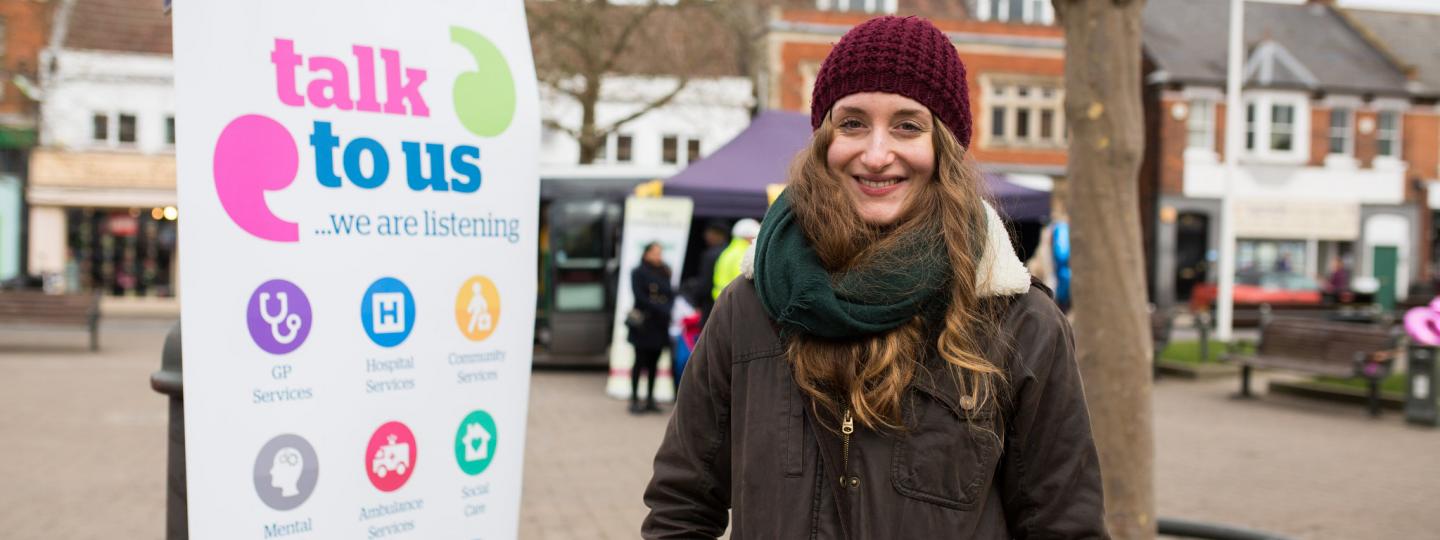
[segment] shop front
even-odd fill
[[[178,294],[177,233],[179,210],[176,206],[174,156],[111,152],[63,152],[40,149],[31,160],[31,183],[26,197],[31,207],[29,249],[31,271],[44,277],[47,290],[84,293],[97,292],[110,297],[149,298],[172,298]]]

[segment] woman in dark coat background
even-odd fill
[[[659,356],[670,344],[669,329],[674,296],[670,280],[672,270],[663,262],[661,245],[657,242],[651,242],[645,246],[640,265],[633,270],[630,277],[635,309],[643,314],[643,320],[637,325],[628,325],[628,340],[635,348],[635,362],[631,371],[632,391],[629,410],[633,413],[659,410],[654,401],[654,386]],[[640,376],[643,371],[647,377],[647,389],[644,408],[640,407],[638,390]]]

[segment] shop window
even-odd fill
[[[142,209],[84,208],[67,208],[67,258],[64,274],[67,290],[83,292],[99,292],[114,296],[170,297],[174,295],[178,213],[174,206]]]

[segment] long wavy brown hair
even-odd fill
[[[936,355],[946,363],[968,415],[993,409],[998,388],[1005,383],[1002,369],[981,350],[999,327],[997,302],[981,298],[976,274],[988,239],[982,175],[960,142],[936,118],[933,133],[936,166],[933,178],[913,194],[895,224],[881,227],[864,222],[843,183],[853,181],[830,170],[826,156],[835,132],[828,115],[814,134],[811,145],[792,164],[787,193],[799,223],[822,264],[833,275],[887,261],[902,243],[922,234],[943,234],[945,260],[933,261],[951,271],[943,320],[928,320],[921,315],[886,333],[846,340],[831,340],[800,334],[788,341],[788,353],[797,385],[812,398],[813,407],[825,409],[838,419],[842,400],[861,424],[873,429],[904,430],[900,401],[926,355]]]

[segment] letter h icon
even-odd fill
[[[405,299],[403,293],[393,292],[389,293],[375,293],[372,297],[372,326],[375,333],[380,334],[401,333],[405,331]]]

